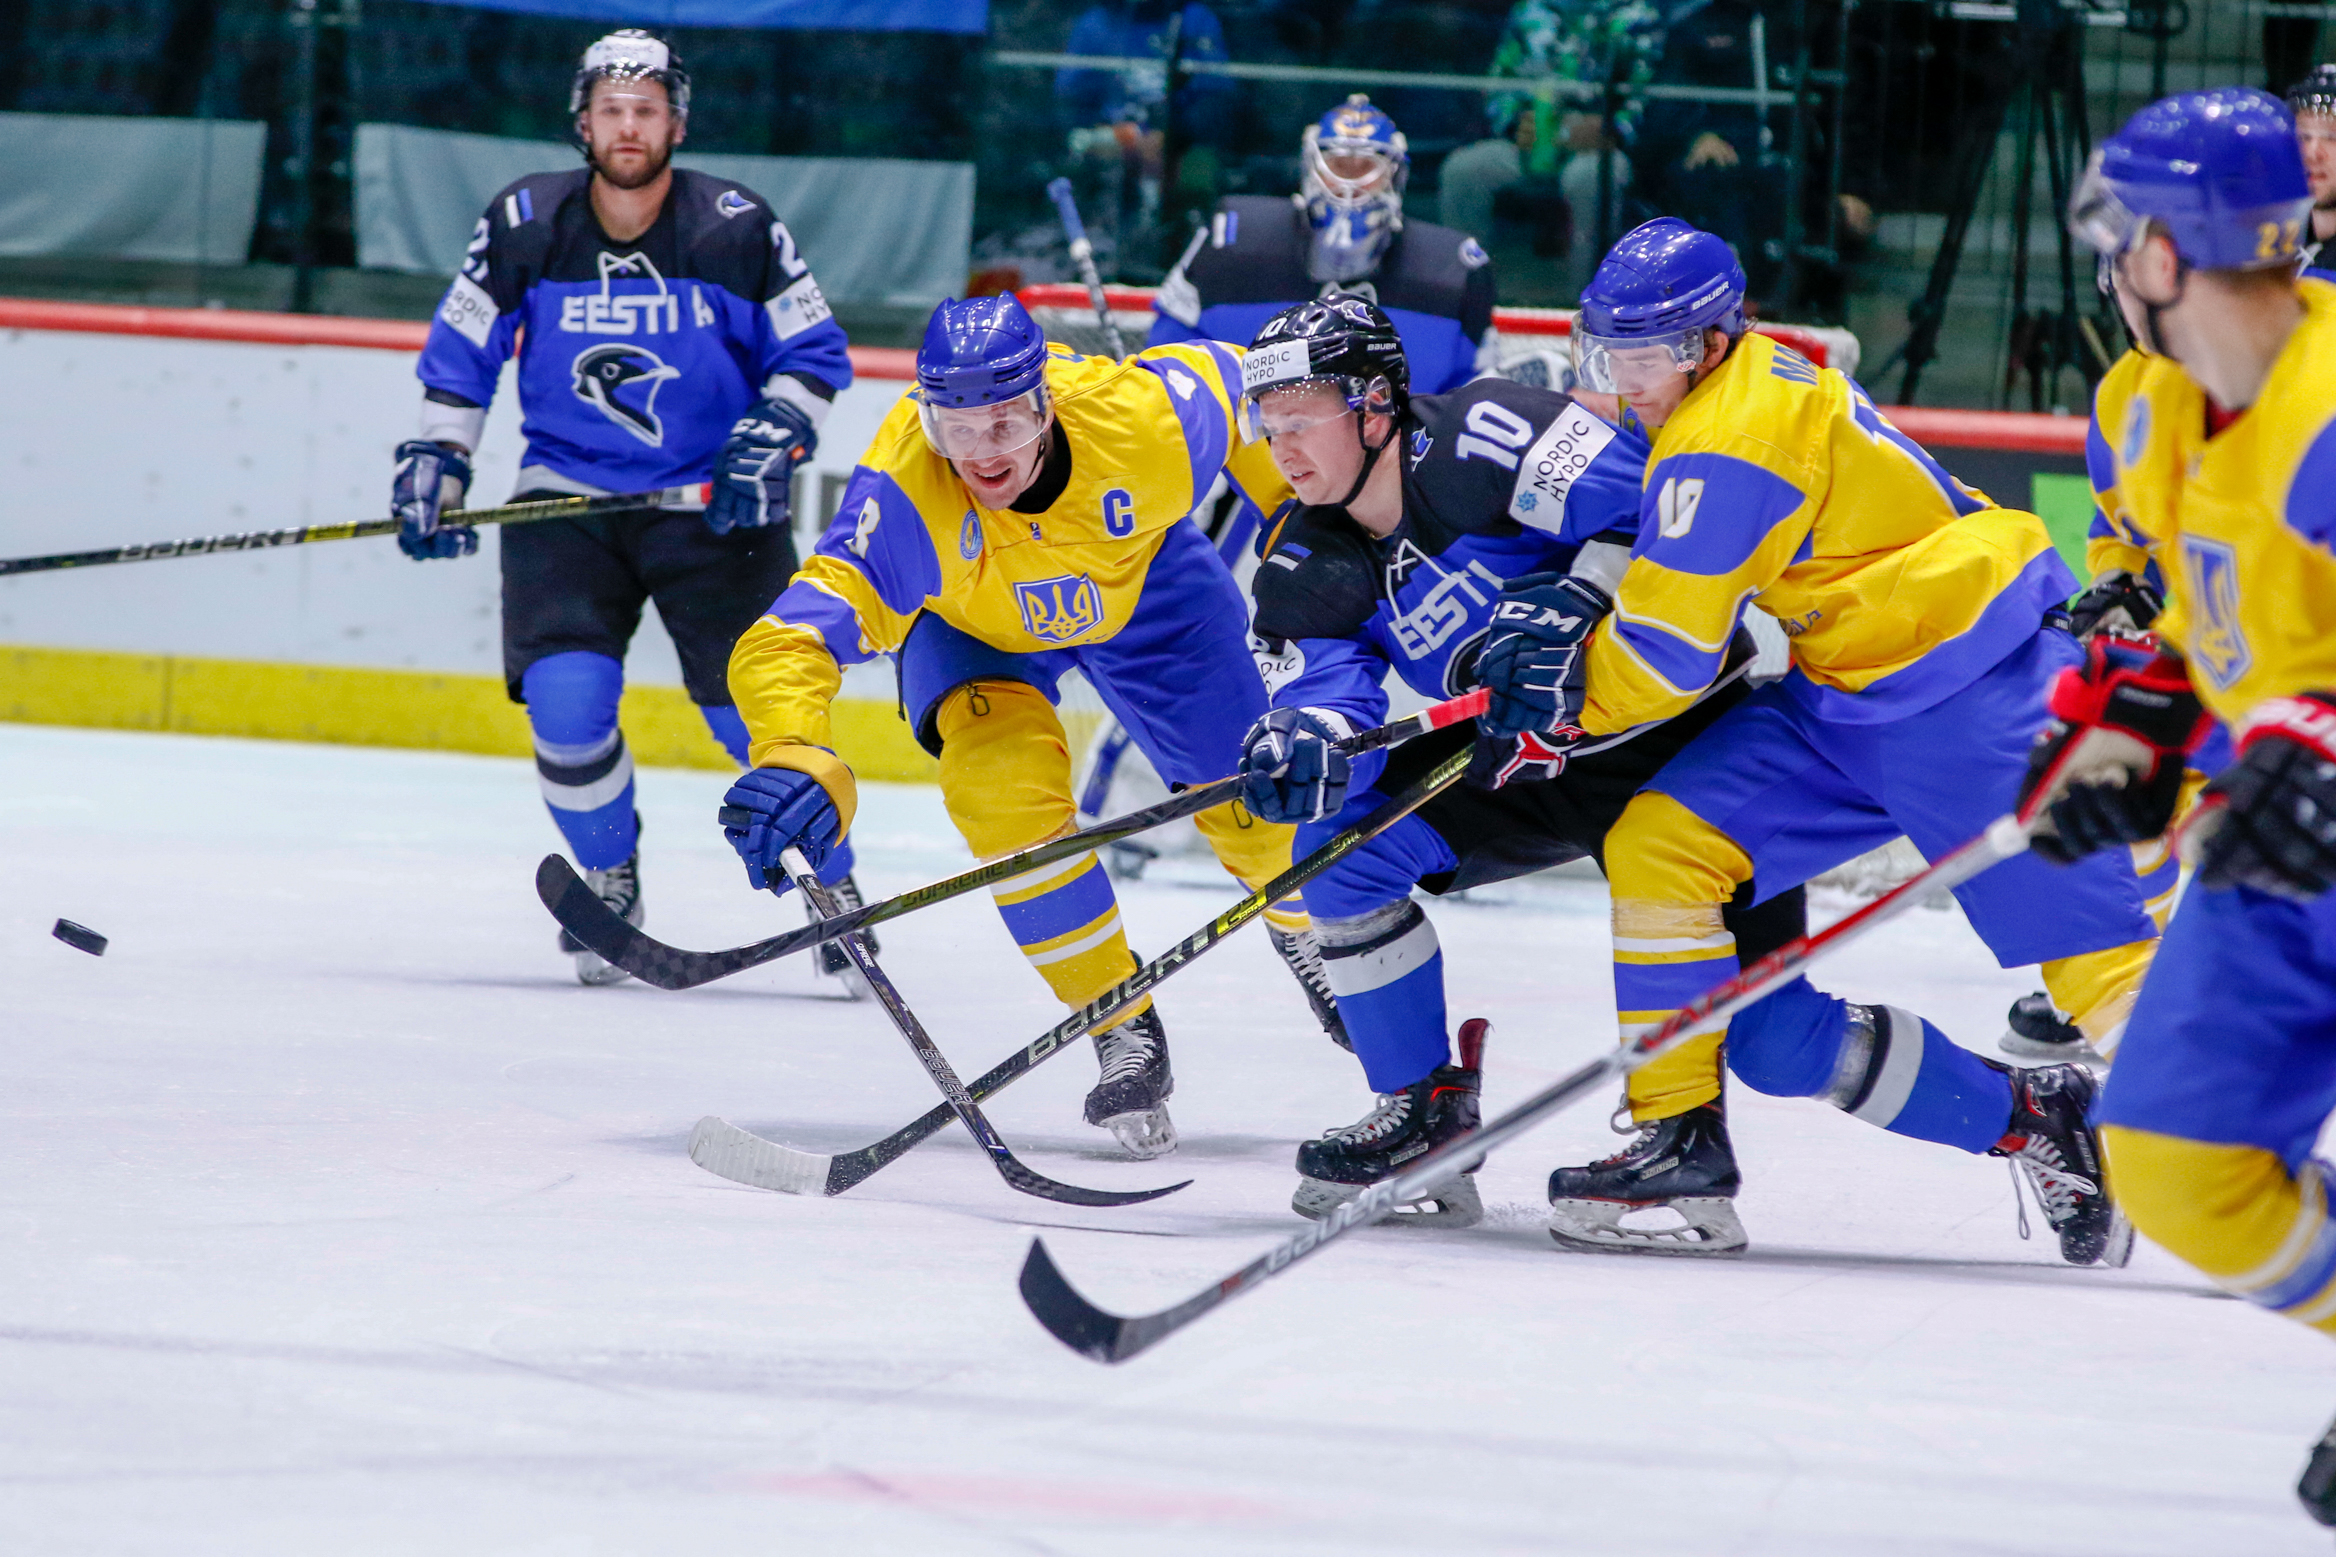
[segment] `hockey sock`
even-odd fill
[[[2278,1154],[2260,1147],[2199,1141],[2109,1123],[2100,1131],[2116,1198],[2141,1232],[2231,1291],[2271,1311],[2327,1333],[2336,1334],[2336,1221],[2329,1217],[2326,1164],[2307,1158],[2293,1174]]]
[[[1082,1006],[1124,978],[1136,961],[1129,949],[1110,877],[1093,851],[998,882],[991,890],[1005,924],[1026,958],[1067,1005]],[[1122,1020],[1148,1009],[1148,999],[1129,1006]]]
[[[1325,972],[1353,1048],[1375,1093],[1393,1093],[1419,1080],[1450,1059],[1440,946],[1433,925],[1416,902],[1406,898],[1364,915],[1314,921]]]
[[[1669,796],[1649,790],[1636,795],[1605,839],[1605,865],[1611,890],[1615,994],[1622,1039],[1626,1044],[1659,1026],[1679,1008],[1739,971],[1735,940],[1724,919],[1724,907],[1753,875],[1751,860],[1731,838]],[[1683,1113],[1720,1096],[1720,1048],[1725,1022],[1705,1026],[1671,1052],[1631,1073],[1626,1085],[1634,1119],[1642,1123]]]
[[[2087,1042],[2105,1058],[2113,1058],[2159,941],[2151,939],[2044,963],[2041,968],[2042,980],[2056,1007],[2083,1033]]]
[[[1936,1026],[1901,1008],[1854,1004],[1823,993],[1800,978],[1737,1017],[1729,1030],[1728,1068],[1753,1088],[1773,1095],[1820,1097],[1851,1115],[1895,1133],[1983,1154],[2001,1138],[2013,1103],[2008,1075],[1953,1043]]]
[[[741,715],[734,705],[698,705],[701,714],[714,738],[741,768],[749,765],[749,735]],[[848,836],[837,844],[819,870],[819,878],[825,884],[833,886],[854,870],[856,864]]]
[[[548,808],[582,868],[605,869],[631,858],[637,845],[633,762],[617,723],[622,686],[622,664],[609,656],[576,650],[535,661],[522,675],[522,693],[528,709],[541,788]]]
[[[1253,892],[1290,868],[1295,826],[1262,822],[1237,800],[1198,814],[1194,819],[1196,827],[1228,873]],[[1270,925],[1290,933],[1304,932],[1311,922],[1304,902],[1295,896],[1275,902],[1264,915]]]

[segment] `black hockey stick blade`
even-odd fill
[[[661,989],[684,990],[702,981],[685,978],[676,958],[693,955],[664,945],[627,922],[597,896],[562,855],[552,854],[540,861],[534,883],[540,900],[570,935],[610,963]]]
[[[1065,1204],[1093,1207],[1114,1207],[1136,1204],[1160,1198],[1189,1186],[1191,1179],[1155,1189],[1129,1192],[1111,1192],[1064,1184],[1039,1174],[1017,1160],[1007,1160],[997,1163],[1000,1174],[1009,1186],[1029,1195]]]
[[[1019,1289],[1030,1311],[1051,1334],[1070,1349],[1101,1363],[1114,1365],[1148,1346],[1155,1337],[1144,1332],[1150,1316],[1126,1317],[1115,1315],[1093,1304],[1070,1285],[1053,1261],[1042,1239],[1034,1237],[1019,1278]]]

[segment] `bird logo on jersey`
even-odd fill
[[[1050,643],[1067,643],[1103,624],[1103,609],[1099,590],[1090,577],[1082,575],[1015,584],[1015,593],[1027,630],[1035,637]]]
[[[664,362],[654,353],[637,345],[612,343],[592,347],[579,354],[573,364],[573,389],[578,398],[600,410],[608,419],[648,446],[662,448],[664,427],[653,406],[661,383],[679,377],[681,370]]]

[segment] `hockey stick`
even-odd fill
[[[539,898],[569,933],[600,956],[646,983],[667,990],[688,989],[802,951],[826,939],[889,920],[1214,807],[1237,797],[1241,782],[1236,776],[1199,786],[1122,817],[815,924],[747,945],[718,952],[695,952],[664,944],[627,923],[597,897],[561,855],[546,856],[535,875]],[[1343,740],[1340,748],[1351,756],[1386,748],[1476,716],[1485,706],[1489,694],[1479,689]]]
[[[1058,176],[1048,184],[1046,192],[1055,205],[1069,240],[1069,254],[1079,271],[1112,357],[1124,360],[1129,354],[1111,312],[1101,279],[1093,258],[1093,250],[1076,205],[1070,179]]]
[[[190,540],[137,544],[92,551],[0,560],[0,576],[140,561],[243,551],[394,534],[400,527],[397,518],[380,519],[223,535]],[[448,511],[441,516],[441,525],[513,524],[655,508],[670,500],[704,499],[711,487],[704,483],[646,493],[551,499],[481,509]]]
[[[1063,1184],[1040,1175],[1017,1160],[981,1112],[947,1060],[869,952],[861,935],[847,932],[840,943],[867,982],[872,993],[947,1100],[946,1106],[990,1157],[1006,1184],[1020,1192],[1060,1203],[1098,1207],[1127,1205],[1153,1200],[1187,1186],[1189,1181],[1142,1192],[1107,1192]],[[799,849],[790,848],[782,852],[781,862],[813,908],[824,916],[833,917],[838,905]]]
[[[1382,1180],[1264,1255],[1173,1307],[1133,1317],[1113,1314],[1085,1299],[1064,1278],[1040,1239],[1034,1238],[1018,1281],[1021,1294],[1038,1322],[1066,1346],[1104,1364],[1124,1361],[1196,1321],[1230,1298],[1259,1286],[1340,1237],[1478,1167],[1493,1150],[1519,1137],[1556,1111],[1647,1064],[1694,1033],[1755,1003],[1826,955],[1927,899],[2027,850],[2030,830],[2019,817],[2006,814],[1975,838],[1895,889],[1815,935],[1804,935],[1688,1003],[1656,1029],[1584,1066],[1474,1132],[1435,1149],[1398,1175]]]
[[[1261,889],[1244,898],[1186,938],[977,1079],[967,1090],[974,1100],[987,1099],[1086,1032],[1109,1024],[1112,1017],[1234,932],[1458,781],[1467,771],[1473,747],[1452,754],[1404,792],[1336,836]],[[852,1188],[947,1125],[953,1115],[947,1105],[933,1109],[889,1136],[865,1148],[834,1156],[807,1153],[755,1136],[715,1116],[702,1119],[691,1136],[690,1155],[703,1168],[734,1181],[789,1193],[833,1196]]]

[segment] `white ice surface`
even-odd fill
[[[2016,1234],[2004,1165],[1881,1134],[1819,1105],[1734,1093],[1751,1256],[1721,1265],[1559,1254],[1538,1225],[1545,1172],[1610,1146],[1601,1108],[1579,1107],[1485,1168],[1486,1227],[1364,1232],[1118,1370],[1064,1351],[1022,1310],[1013,1279],[1034,1228],[1092,1298],[1129,1310],[1177,1300],[1290,1233],[1291,1144],[1367,1104],[1355,1066],[1317,1035],[1260,934],[1243,935],[1166,986],[1183,1150],[1155,1164],[1116,1162],[1077,1112],[1092,1060],[1068,1053],[991,1104],[1001,1131],[1045,1174],[1106,1188],[1198,1180],[1159,1204],[1086,1212],[1015,1195],[954,1129],[838,1201],[792,1199],[714,1180],[683,1155],[690,1124],[707,1112],[819,1149],[872,1141],[930,1105],[932,1088],[875,1010],[831,999],[799,960],[687,994],[574,985],[529,880],[554,835],[523,762],[0,726],[0,1550],[9,1553],[870,1553],[2269,1554],[2328,1550],[2288,1490],[2336,1395],[2326,1342],[2228,1299],[2150,1247],[2125,1272],[2073,1271]],[[1493,1017],[1487,1104],[1498,1108],[1611,1042],[1600,888],[1559,881],[1436,908],[1459,1013]],[[978,896],[884,927],[889,968],[968,1077],[1056,1016]],[[793,922],[798,910],[751,896],[711,823],[717,775],[643,772],[649,926],[682,945],[727,945]],[[1995,969],[1957,914],[1921,913],[1838,961],[1833,988],[1916,1006],[1970,1040],[1988,1040],[2032,973]],[[897,890],[962,860],[932,790],[872,788],[861,816],[865,882]],[[1123,894],[1139,946],[1162,947],[1229,895],[1161,881]],[[113,937],[97,960],[47,937],[59,914]]]

